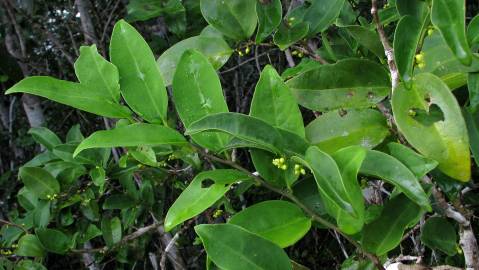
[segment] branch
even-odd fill
[[[385,270],[380,261],[378,257],[373,254],[366,252],[362,250],[360,244],[353,239],[349,236],[340,231],[335,225],[324,219],[318,215],[312,210],[305,205],[289,190],[284,190],[273,186],[264,180],[256,173],[252,173],[240,165],[234,162],[227,160],[225,160],[209,154],[199,148],[195,147],[199,154],[200,154],[210,161],[215,161],[229,166],[243,172],[247,174],[252,178],[260,185],[290,200],[303,210],[306,213],[315,221],[323,225],[328,228],[333,230],[340,234],[358,249],[362,253],[372,261],[379,270]]]
[[[378,15],[377,0],[371,0],[372,7],[371,10],[371,14],[376,25],[377,30],[386,55],[391,76],[392,86],[392,92],[394,91],[399,83],[399,75],[394,57],[394,52],[384,31],[384,29],[381,23]]]

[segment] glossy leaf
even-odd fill
[[[286,21],[281,22],[277,31],[274,35],[273,39],[275,44],[282,50],[284,50],[303,38],[308,34],[309,26],[306,22],[301,22],[290,24]]]
[[[97,148],[120,147],[147,146],[172,145],[185,145],[187,142],[183,136],[175,130],[159,125],[140,123],[130,125],[118,127],[110,130],[97,131],[81,142],[74,152],[73,156],[77,156],[82,151],[86,149]]]
[[[256,11],[258,19],[258,27],[256,35],[256,43],[260,43],[272,33],[278,27],[281,22],[282,18],[282,7],[281,0],[270,0],[260,1],[258,0],[256,4]]]
[[[312,1],[310,6],[307,9],[304,15],[303,20],[309,24],[309,35],[313,36],[318,33],[326,30],[338,17],[342,9],[345,2],[344,0],[324,0],[322,1]]]
[[[190,49],[194,49],[197,50],[207,57],[212,66],[217,70],[223,66],[227,61],[232,53],[231,49],[221,36],[207,36],[204,34],[188,38],[181,41],[175,44],[168,49],[158,58],[157,62],[166,86],[171,84],[179,61],[184,52]]]
[[[439,78],[431,74],[418,74],[413,81],[411,89],[406,89],[403,84],[397,88],[392,97],[392,106],[395,119],[399,129],[406,138],[410,144],[426,157],[433,159],[439,162],[439,169],[448,175],[458,180],[466,182],[470,180],[470,161],[468,145],[469,144],[466,126],[457,101],[448,88]],[[440,114],[438,119],[433,119],[428,112],[431,108],[436,108]],[[430,122],[423,122],[418,116],[417,112],[421,112],[421,110],[425,111],[424,119]]]
[[[24,79],[7,90],[5,94],[20,93],[26,93],[43,97],[62,104],[95,114],[107,117],[116,118],[126,118],[130,117],[131,113],[126,107],[113,102],[109,100],[109,96],[97,91],[95,88],[87,87],[81,84],[65,81],[43,76],[32,76]]]
[[[274,127],[289,131],[299,136],[304,137],[304,126],[302,116],[289,88],[284,83],[273,67],[268,65],[263,70],[257,83],[251,104],[250,111],[250,115],[265,121]],[[288,170],[280,170],[270,162],[276,157],[274,155],[265,151],[257,149],[250,150],[252,160],[255,167],[261,176],[269,182],[279,186],[289,186],[297,177],[294,173],[294,164],[288,164]]]
[[[413,222],[418,220],[420,210],[419,206],[410,200],[405,195],[400,194],[387,202],[379,218],[364,227],[361,243],[363,248],[367,251],[379,255],[383,255],[394,248],[399,245],[403,236],[404,232]]]
[[[432,217],[427,219],[423,227],[422,225],[420,239],[428,248],[440,250],[450,256],[454,256],[457,252],[457,233],[454,227],[447,219],[440,217]]]
[[[479,166],[479,110],[475,111],[477,112],[472,112],[468,110],[464,110],[463,113],[467,126],[469,136],[470,144],[470,148],[476,164]]]
[[[120,20],[115,25],[112,35],[110,45],[110,57],[112,62],[118,69],[120,77],[121,93],[123,97],[128,104],[136,113],[149,122],[156,123],[166,122],[166,117],[168,102],[168,98],[164,84],[153,54],[149,46],[138,31],[130,25],[125,20]]]
[[[21,167],[19,171],[19,177],[27,188],[36,195],[39,199],[50,199],[50,196],[57,195],[60,191],[60,186],[58,182],[50,173],[45,170],[41,168],[33,167]]]
[[[476,15],[469,23],[469,24],[467,27],[467,39],[470,46],[473,46],[479,44],[479,15]]]
[[[475,72],[479,71],[479,61],[477,57],[473,57],[473,61],[471,66],[466,66],[460,63],[445,42],[439,31],[435,30],[432,34],[426,37],[421,52],[423,53],[425,66],[422,68],[416,68],[414,73],[432,73],[438,76],[448,85],[451,90],[458,88],[466,84],[467,80],[467,72]]]
[[[201,12],[207,22],[228,37],[237,40],[241,40],[248,39],[253,33],[257,25],[256,8],[256,0],[231,0],[227,1],[219,0],[201,0]]]
[[[342,108],[351,108],[368,107],[380,101],[388,94],[390,87],[388,75],[383,67],[378,64],[368,60],[358,59],[349,59],[340,61],[336,64],[324,65],[315,69],[305,72],[286,82],[297,99],[299,104],[307,108],[314,110],[324,111]]]
[[[417,153],[413,150],[408,147],[398,143],[389,143],[387,146],[391,155],[397,159],[401,162],[419,179],[438,166],[438,162],[429,158],[427,158]]]
[[[279,132],[272,126],[260,119],[253,117],[237,113],[219,113],[207,116],[191,124],[186,133],[188,135],[193,135],[201,132],[212,131],[218,131],[226,133],[245,141],[258,145],[265,149],[275,153],[280,153],[281,151],[277,147],[283,145],[282,138]]]
[[[468,74],[467,85],[469,93],[469,109],[472,111],[478,111],[479,107],[479,73],[470,73]]]
[[[466,38],[465,25],[465,2],[461,0],[453,0],[449,1],[437,0],[433,0],[432,3],[431,20],[435,27],[439,29],[446,42],[461,63],[468,66],[472,63],[473,56]]]
[[[314,146],[309,148],[306,152],[304,160],[297,159],[311,170],[316,181],[318,189],[327,212],[337,220],[338,225],[341,230],[348,234],[354,234],[361,230],[364,220],[364,203],[357,179],[355,177],[360,167],[365,155],[365,150],[355,146],[346,148],[335,153],[335,159]]]
[[[205,171],[198,174],[184,191],[180,195],[169,209],[165,219],[165,230],[169,231],[179,224],[199,214],[215,203],[217,201],[229,190],[231,184],[239,181],[243,181],[249,179],[249,176],[242,172],[236,170],[224,169],[217,169],[219,170]]]
[[[61,254],[65,254],[69,248],[71,244],[72,239],[61,231],[54,229],[42,228],[44,229],[39,229],[35,230],[35,233],[42,246],[48,251],[54,253]]]
[[[411,0],[396,0],[396,8],[400,16],[411,16],[416,19],[420,21],[427,15],[427,11],[428,7],[427,3],[423,1]]]
[[[311,226],[311,220],[307,218],[301,209],[294,204],[286,201],[274,200],[276,201],[265,201],[249,207],[234,215],[227,223],[237,225],[274,243],[283,248],[292,245],[302,238],[309,230]]]
[[[197,51],[193,50],[187,50],[182,56],[177,68],[173,81],[173,97],[176,109],[181,120],[187,129],[194,122],[208,115],[217,113],[228,112],[228,107],[225,100],[218,75],[215,70],[205,57]],[[203,133],[192,135],[192,139],[201,146],[216,151],[223,148],[230,138],[226,134],[216,132],[217,133]]]
[[[401,18],[396,28],[393,47],[394,49],[394,54],[398,70],[401,77],[404,82],[408,82],[412,79],[413,75],[413,71],[415,60],[416,51],[421,39],[421,34],[423,31],[423,25],[421,21],[414,17],[410,15],[406,15]]]
[[[368,175],[378,177],[394,185],[397,189],[405,194],[409,199],[425,209],[431,210],[431,205],[430,207],[428,196],[424,191],[416,176],[403,164],[394,157],[379,151],[369,150],[359,172]]]
[[[44,127],[32,127],[28,132],[28,134],[32,135],[35,141],[43,145],[47,149],[50,151],[57,145],[61,144],[62,143],[58,136],[50,130]]]
[[[218,224],[214,225],[196,225],[195,230],[202,241],[209,258],[220,268],[227,270],[261,269],[268,270],[272,269],[279,270],[292,270],[292,265],[286,253],[277,245],[267,240],[236,225],[228,224]]]
[[[112,247],[115,244],[121,241],[122,237],[122,227],[120,219],[117,217],[112,218],[106,217],[104,217],[101,222],[101,229],[103,237],[108,247]]]
[[[19,239],[18,243],[18,247],[15,252],[15,255],[21,256],[34,257],[43,257],[45,253],[45,252],[40,242],[37,237],[37,236],[30,234],[26,234]]]
[[[384,50],[380,41],[379,36],[376,31],[367,28],[363,26],[357,25],[348,26],[344,27],[353,38],[360,44],[369,50],[381,59],[384,58]]]
[[[334,111],[325,113],[314,120],[306,127],[306,137],[311,144],[318,146],[321,150],[331,154],[344,147],[355,145],[359,145],[368,148],[373,148],[379,144],[389,135],[389,131],[387,125],[385,117],[380,112],[371,109],[359,110],[350,109],[352,110]]]
[[[106,60],[99,54],[95,44],[90,46],[84,46],[80,47],[80,55],[74,66],[76,75],[80,83],[90,88],[97,89],[109,97],[112,102],[118,102],[120,98],[120,92],[119,77],[117,67]]]

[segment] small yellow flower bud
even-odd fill
[[[425,66],[426,66],[424,62],[420,62],[422,63],[418,63],[418,67],[421,69],[425,68]]]
[[[242,51],[238,51],[239,56],[243,56],[244,55]]]
[[[419,63],[420,63],[424,61],[424,53],[421,52],[421,53],[415,55],[415,60]]]
[[[416,116],[416,111],[415,111],[412,109],[411,108],[408,112],[408,115],[413,117]]]
[[[301,174],[303,175],[307,174],[306,173],[305,169],[301,168],[300,171]]]
[[[286,161],[285,160],[282,156],[279,160],[279,163],[282,164]]]
[[[280,169],[285,170],[287,170],[287,165],[284,164],[280,166]]]
[[[250,52],[251,51],[249,45],[247,48],[246,46],[245,53],[245,54],[249,54]]]

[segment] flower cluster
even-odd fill
[[[281,157],[282,158],[273,159],[272,163],[277,167],[282,170],[287,170],[288,167],[287,166],[285,163],[286,162],[285,158]]]
[[[52,201],[58,198],[58,195],[57,194],[53,194],[53,195],[48,194],[47,196],[46,194],[47,199]]]
[[[415,62],[418,68],[423,69],[425,67],[424,54],[423,52],[420,53],[415,55]]]
[[[305,175],[306,173],[305,169],[300,165],[299,164],[295,164],[294,169],[295,176],[296,175]]]

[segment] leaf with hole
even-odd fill
[[[188,186],[180,195],[173,204],[168,211],[164,222],[166,231],[169,231],[179,224],[199,214],[215,203],[217,201],[230,189],[230,185],[236,182],[243,181],[250,179],[248,175],[240,171],[228,169],[219,169],[211,171],[205,171],[198,174]]]
[[[412,82],[411,89],[406,89],[403,83],[395,90],[392,99],[392,106],[394,117],[400,131],[411,145],[426,157],[433,159],[439,162],[438,168],[449,176],[461,181],[466,182],[470,180],[470,168],[469,143],[466,126],[457,101],[446,85],[437,77],[431,74],[418,74]],[[416,117],[418,110],[427,113],[423,119]],[[431,114],[431,108],[435,108],[437,113],[439,113],[439,118]]]

